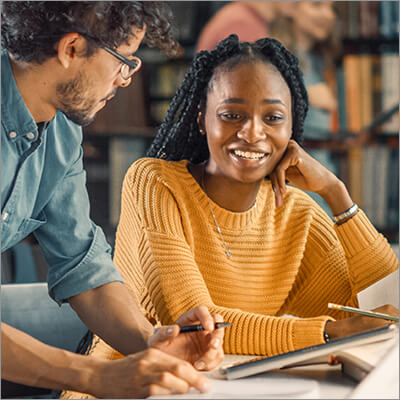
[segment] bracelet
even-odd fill
[[[325,343],[326,343],[330,342],[330,338],[327,332],[326,331],[326,326],[330,321],[329,319],[325,324],[323,334]]]
[[[350,208],[342,213],[339,214],[332,217],[335,223],[340,225],[342,223],[353,217],[355,215],[356,215],[359,209],[358,205],[355,202]]]

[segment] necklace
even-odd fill
[[[225,241],[223,237],[222,232],[216,218],[211,205],[209,197],[206,191],[204,179],[205,175],[205,169],[206,165],[204,164],[202,169],[201,180],[201,186],[203,190],[206,195],[210,212],[212,216],[219,235],[222,242],[222,246],[225,252],[228,259],[232,258],[232,254],[230,249]],[[252,208],[256,206],[256,199],[254,203],[251,207]]]

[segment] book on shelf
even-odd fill
[[[342,1],[336,5],[339,11],[340,19],[342,22],[342,31],[346,38],[355,39],[363,38],[364,39],[375,38],[381,36],[390,39],[397,38],[399,33],[399,1]]]
[[[390,53],[383,53],[381,57],[382,94],[382,108],[386,110],[399,103],[399,58],[398,54]],[[382,133],[394,134],[399,132],[399,113],[397,112],[393,117],[382,126]]]

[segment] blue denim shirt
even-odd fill
[[[103,231],[90,220],[89,211],[89,200],[86,188],[86,174],[83,168],[82,155],[82,132],[81,127],[73,123],[61,112],[57,112],[54,118],[46,124],[40,135],[38,131],[38,127],[26,106],[16,85],[7,52],[2,51],[1,56],[1,221],[1,250],[5,251],[33,232],[39,243],[46,261],[49,265],[48,286],[50,296],[60,303],[72,296],[113,281],[123,281],[112,261],[110,245],[106,241]]]

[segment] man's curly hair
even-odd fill
[[[81,34],[89,41],[86,56],[92,55],[98,47],[105,46],[115,49],[128,40],[133,26],[141,29],[146,25],[146,32],[144,40],[149,47],[156,47],[164,51],[169,55],[174,55],[179,49],[179,45],[175,38],[176,32],[173,22],[172,12],[164,2],[150,1],[3,1],[1,8],[1,46],[7,50],[19,61],[41,63],[47,59],[56,55],[56,44],[67,33],[76,32]]]

